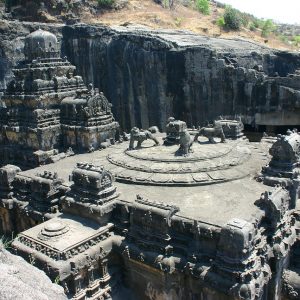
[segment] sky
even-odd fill
[[[233,7],[241,11],[246,12],[252,14],[257,17],[267,19],[271,19],[281,23],[300,24],[300,0],[218,0],[219,2],[231,5]]]

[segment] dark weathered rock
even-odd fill
[[[128,0],[115,0],[111,2],[107,2],[94,0],[49,0],[45,1],[41,0],[11,0],[5,1],[7,15],[16,19],[24,21],[31,21],[33,22],[38,21],[47,23],[63,21],[78,20],[83,12],[88,12],[94,15],[98,13],[102,10],[112,9],[117,10],[126,7]]]
[[[288,77],[288,73],[294,73],[300,67],[300,58],[298,54],[277,51],[243,40],[231,40],[202,37],[188,32],[167,30],[153,31],[142,28],[106,27],[98,26],[78,25],[63,28],[63,48],[69,59],[76,65],[86,81],[91,81],[104,92],[113,104],[116,117],[123,128],[129,128],[135,125],[146,128],[156,123],[163,129],[170,115],[187,122],[188,126],[199,125],[220,115],[228,116],[241,115],[245,123],[252,125],[298,125],[299,89],[297,85],[299,75]]]

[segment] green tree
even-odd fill
[[[300,36],[298,35],[299,36],[295,36],[294,35],[293,40],[295,46],[299,46],[300,44]]]
[[[260,19],[255,18],[253,21],[254,26],[257,28],[262,28],[264,25],[264,21]]]
[[[249,23],[250,19],[250,18],[249,14],[245,13],[240,13],[241,22],[244,27],[247,27]]]
[[[240,29],[242,25],[242,21],[240,16],[240,12],[230,6],[226,6],[224,14],[225,27],[231,30],[238,30]]]
[[[289,38],[283,34],[279,34],[278,36],[279,40],[283,42],[284,43],[288,43],[289,42]]]
[[[216,21],[217,26],[219,26],[220,32],[221,35],[222,30],[225,26],[225,22],[224,17],[219,17]]]
[[[262,37],[267,37],[271,34],[270,33],[274,32],[275,28],[276,30],[276,25],[274,24],[272,20],[269,19],[265,21],[263,26],[262,29],[262,34],[261,32]]]
[[[196,0],[196,7],[201,13],[205,15],[209,15],[210,14],[210,10],[209,1],[207,0]]]
[[[114,4],[115,4],[115,0],[98,0],[98,6],[102,8],[113,8]]]
[[[257,28],[254,23],[250,23],[249,27],[250,31],[256,31]]]
[[[226,25],[224,18],[225,17],[221,17],[217,19],[216,24],[221,28],[225,27],[225,23]]]

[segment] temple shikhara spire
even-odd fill
[[[114,141],[118,123],[114,121],[111,110],[111,106],[106,97],[91,85],[85,86],[81,76],[75,75],[75,66],[71,65],[66,58],[60,58],[60,46],[55,34],[39,29],[26,36],[24,43],[25,60],[19,63],[14,70],[14,78],[9,84],[6,92],[2,99],[6,106],[0,109],[0,128],[1,132],[0,141],[0,154],[3,161],[9,163],[14,162],[22,165],[27,168],[51,162],[76,151],[83,152],[101,147],[101,143],[110,143]]]

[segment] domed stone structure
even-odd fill
[[[53,222],[49,224],[46,224],[42,229],[39,235],[39,237],[41,240],[45,240],[53,238],[55,238],[64,234],[69,231],[69,228],[63,223],[59,221],[55,222]]]
[[[55,35],[47,31],[46,31],[39,29],[38,30],[33,32],[26,37],[25,40],[24,51],[25,57],[28,61],[32,61],[33,59],[44,58],[51,58],[55,57],[59,58],[59,44],[57,39]]]

